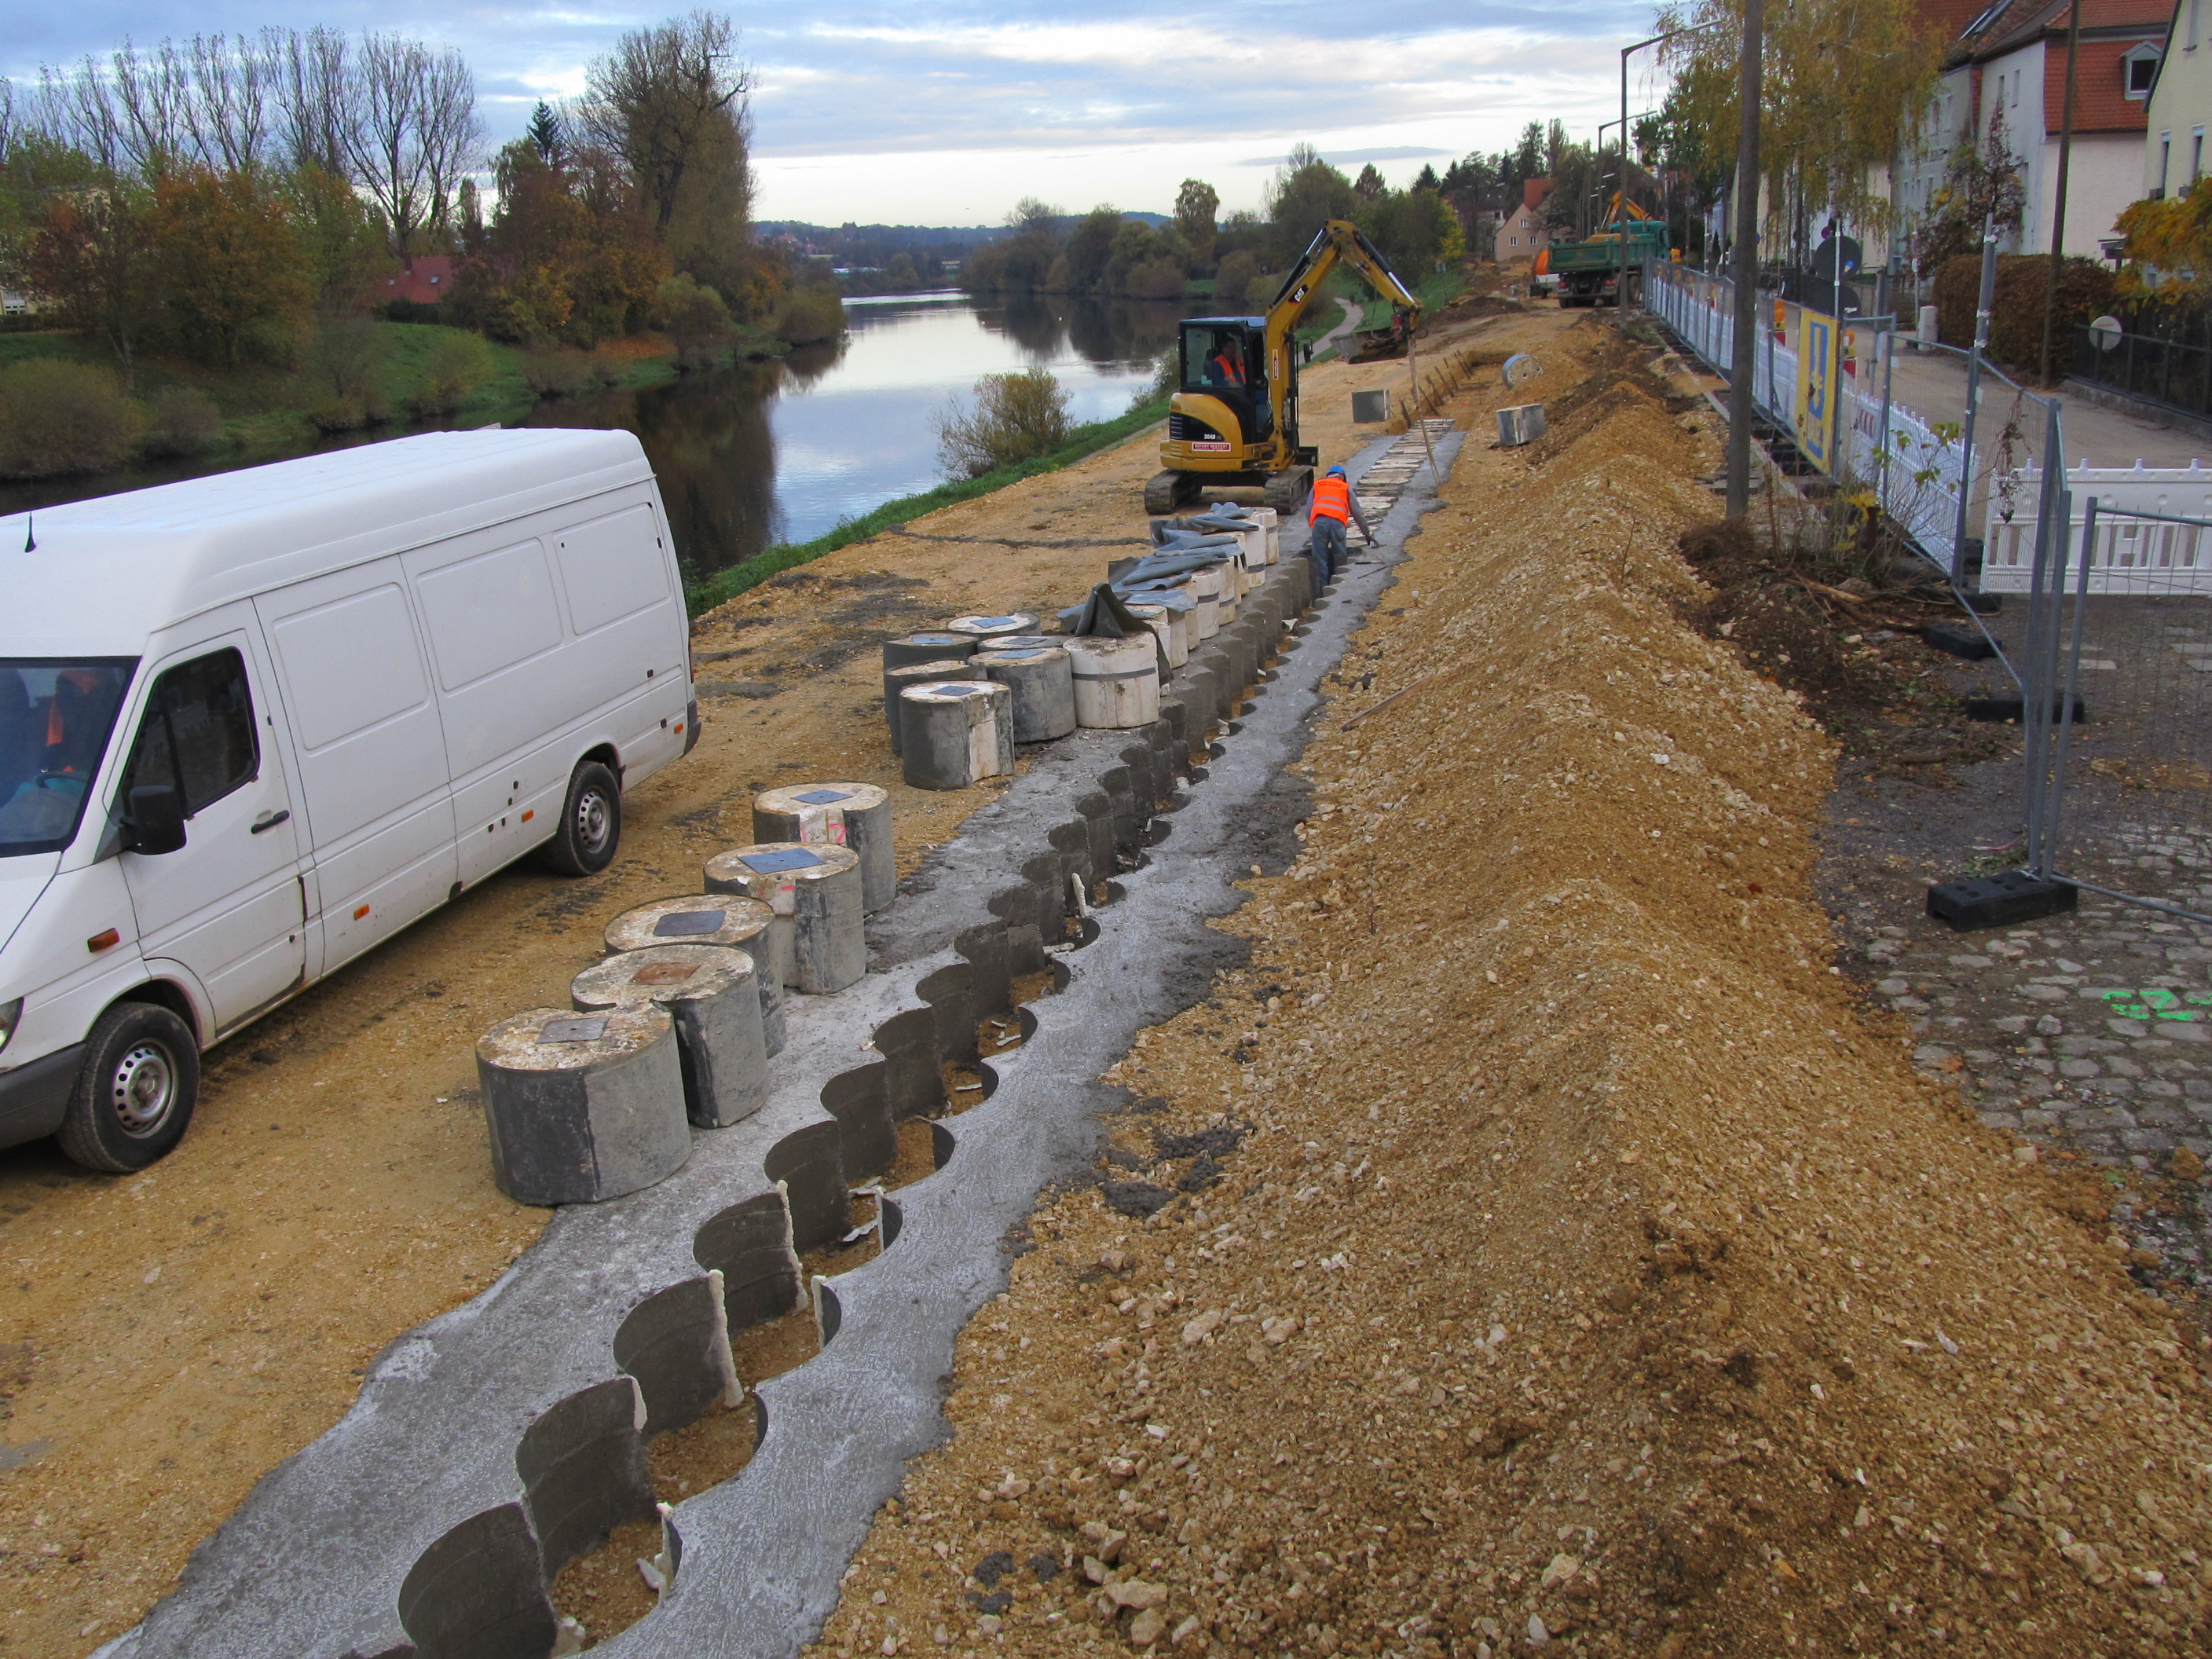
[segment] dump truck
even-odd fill
[[[1171,398],[1167,439],[1162,447],[1163,468],[1146,485],[1146,510],[1154,515],[1170,514],[1206,487],[1261,486],[1266,504],[1285,513],[1297,507],[1311,487],[1319,451],[1299,442],[1297,418],[1297,356],[1291,331],[1338,263],[1350,264],[1394,308],[1390,326],[1372,333],[1401,342],[1409,339],[1421,316],[1421,303],[1362,232],[1348,221],[1327,222],[1286,276],[1264,317],[1207,317],[1178,323],[1179,388]]]
[[[1617,192],[1607,222],[1592,236],[1578,241],[1554,244],[1538,253],[1531,275],[1557,276],[1559,301],[1562,308],[1620,303],[1619,286],[1624,271],[1623,241],[1626,241],[1625,269],[1631,301],[1639,297],[1641,268],[1646,258],[1667,258],[1667,226],[1629,201],[1624,206]]]

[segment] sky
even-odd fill
[[[1528,121],[1559,118],[1581,139],[1619,112],[1620,46],[1651,33],[1652,0],[1601,0],[1573,8],[1529,3],[1355,5],[1218,0],[1204,9],[1116,1],[1002,0],[988,9],[955,0],[908,0],[897,6],[730,5],[753,72],[758,217],[825,223],[994,223],[1026,195],[1077,211],[1103,203],[1127,210],[1170,211],[1181,179],[1195,176],[1213,184],[1227,212],[1259,207],[1267,178],[1292,144],[1305,140],[1350,172],[1370,160],[1394,185],[1470,150],[1506,147]],[[535,102],[579,93],[588,62],[624,30],[659,20],[668,11],[571,3],[501,4],[487,0],[336,0],[310,10],[250,0],[100,0],[50,9],[25,1],[0,39],[0,72],[19,79],[121,43],[272,24],[398,29],[462,52],[476,74],[480,108],[495,143],[518,134]],[[1632,114],[1651,106],[1656,54],[1643,52],[1632,73]]]

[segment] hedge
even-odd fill
[[[2040,373],[2044,309],[2051,266],[2047,254],[1999,256],[1993,297],[1990,358],[2018,374],[2033,376]],[[2114,301],[2114,276],[2096,261],[2077,257],[2064,260],[2053,325],[2053,362],[2062,374],[2071,356],[2071,329],[2109,310]],[[1966,254],[1945,262],[1938,270],[1935,283],[1941,342],[1964,349],[1972,345],[1979,283],[1980,256]]]

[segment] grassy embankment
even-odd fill
[[[1051,453],[995,469],[975,478],[949,482],[923,493],[890,501],[807,542],[776,544],[686,588],[687,607],[695,617],[750,590],[775,575],[940,509],[991,493],[1031,477],[1060,470],[1140,434],[1166,418],[1167,404],[1163,400],[1139,406],[1121,416],[1075,428],[1066,444]]]
[[[314,380],[304,352],[298,367],[252,362],[228,369],[174,356],[141,356],[135,364],[134,397],[149,400],[168,387],[190,387],[210,399],[222,416],[222,435],[209,453],[228,452],[241,465],[293,452],[318,435],[307,411],[325,394]],[[372,368],[393,423],[413,418],[412,403],[433,348],[455,333],[443,325],[380,321],[373,325],[375,360]],[[457,426],[517,421],[541,399],[531,374],[540,356],[486,340],[491,372],[441,418]],[[674,347],[664,336],[648,334],[609,340],[593,352],[552,354],[592,362],[599,375],[588,386],[641,387],[670,382],[678,376]],[[100,343],[70,331],[0,333],[0,371],[38,358],[60,359],[115,371],[114,356]],[[783,356],[789,347],[763,330],[745,330],[726,350],[730,356]]]
[[[1340,297],[1363,302],[1364,310],[1356,328],[1363,331],[1389,326],[1392,308],[1389,301],[1373,294],[1361,277],[1340,266],[1324,284],[1320,302],[1312,307],[1294,333],[1302,345],[1330,332],[1341,319],[1341,312],[1331,301]],[[1414,288],[1425,314],[1433,315],[1461,296],[1471,280],[1466,269],[1437,271]],[[1314,362],[1328,361],[1339,355],[1334,347],[1316,356]]]

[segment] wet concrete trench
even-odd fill
[[[1306,786],[1285,769],[1304,750],[1323,680],[1382,591],[1436,493],[1422,429],[1370,445],[1351,466],[1381,542],[1307,610],[1303,532],[1285,527],[1282,557],[1219,643],[1249,687],[1204,739],[1200,652],[1166,690],[1163,720],[1140,730],[1085,731],[1030,753],[1027,769],[925,861],[870,927],[867,975],[833,997],[793,997],[769,1103],[743,1124],[696,1134],[689,1163],[664,1183],[619,1200],[562,1209],[533,1248],[475,1301],[404,1334],[378,1355],[345,1418],[263,1480],[141,1626],[100,1650],[111,1659],[538,1659],[573,1647],[556,1620],[555,1580],[618,1528],[659,1560],[659,1605],[611,1636],[585,1618],[606,1656],[790,1656],[821,1626],[876,1508],[898,1491],[904,1465],[948,1433],[941,1407],[958,1330],[1008,1279],[1008,1237],[1050,1182],[1085,1179],[1121,1091],[1098,1080],[1140,1030],[1190,1006],[1243,947],[1205,923],[1242,905],[1238,878],[1284,862]],[[701,1431],[747,1411],[750,1458],[714,1451]],[[665,1437],[686,1437],[693,1492],[672,1486]],[[1425,440],[1447,471],[1462,437],[1431,422]]]

